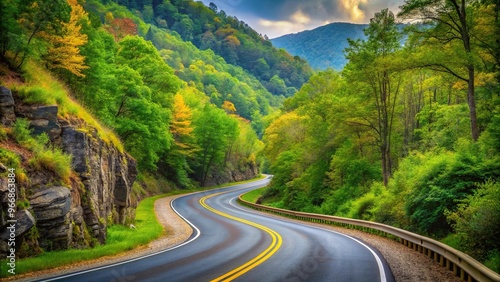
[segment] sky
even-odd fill
[[[368,23],[375,13],[385,8],[389,8],[396,14],[404,0],[202,0],[207,6],[211,1],[218,6],[219,10],[223,10],[229,15],[234,16],[250,25],[254,29],[263,35],[273,38],[290,33],[296,33],[304,30],[313,29],[319,26],[334,22]]]

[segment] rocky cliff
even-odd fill
[[[58,105],[27,105],[18,100],[9,89],[0,86],[0,121],[5,128],[11,126],[17,118],[25,118],[29,121],[34,134],[47,133],[53,146],[57,146],[72,157],[72,167],[73,171],[70,184],[64,186],[57,185],[50,173],[26,167],[27,181],[16,188],[16,201],[28,201],[30,205],[17,205],[16,218],[16,246],[23,244],[28,247],[43,248],[47,250],[88,247],[97,241],[105,243],[107,225],[112,222],[124,224],[133,214],[130,197],[132,186],[137,174],[136,163],[134,159],[114,146],[100,139],[97,131],[76,118],[64,119],[58,116]],[[6,177],[0,177],[0,257],[5,257],[7,252],[7,241],[9,234],[7,227],[8,193]],[[10,145],[10,149],[21,157],[23,164],[27,164],[29,156],[23,153],[22,149],[16,150]],[[0,167],[6,167],[0,163]]]
[[[257,165],[253,163],[248,163],[240,165],[236,168],[217,169],[211,170],[210,175],[205,182],[205,186],[209,187],[232,182],[237,182],[244,181],[255,178],[259,175],[259,170]]]

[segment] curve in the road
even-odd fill
[[[227,281],[231,281],[244,274],[261,264],[269,258],[278,251],[282,244],[282,237],[275,231],[267,227],[236,217],[230,215],[217,210],[211,207],[204,202],[209,198],[225,193],[223,192],[207,196],[200,199],[200,203],[203,207],[212,212],[219,215],[254,227],[264,231],[270,235],[272,239],[272,242],[270,246],[254,258],[242,265],[212,280],[211,282]]]
[[[240,206],[233,208],[234,201],[238,194],[268,185],[269,179],[254,182],[211,191],[191,194],[177,199],[171,203],[172,207],[195,231],[188,241],[179,246],[140,258],[72,274],[51,278],[55,280],[63,279],[67,281],[120,281],[130,279],[140,281],[251,281],[329,281],[333,279],[339,281],[361,281],[366,282],[393,281],[391,272],[383,258],[365,244],[351,237],[323,229],[295,223],[287,220],[271,217]]]

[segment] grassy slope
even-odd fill
[[[112,144],[123,152],[124,148],[117,135],[113,133],[110,129],[106,128],[99,123],[97,119],[82,106],[71,98],[71,93],[66,87],[47,70],[33,62],[28,62],[24,65],[23,72],[26,83],[21,83],[15,80],[4,81],[4,86],[18,93],[19,97],[26,103],[31,104],[59,105],[59,116],[65,118],[76,117],[85,121],[87,125],[96,129],[101,139],[108,143]]]

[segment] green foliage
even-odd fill
[[[456,211],[447,213],[448,220],[453,223],[453,227],[460,238],[460,244],[467,252],[472,253],[474,257],[478,257],[482,261],[486,260],[491,256],[491,260],[498,260],[498,253],[500,250],[500,245],[498,241],[498,236],[500,236],[500,183],[491,181],[486,181],[478,187],[474,194],[470,195],[461,201]],[[494,268],[497,270],[499,265]]]
[[[37,152],[32,159],[30,159],[29,163],[33,168],[38,169],[44,169],[52,171],[64,181],[64,183],[68,184],[70,183],[71,167],[71,156],[63,152],[59,149],[56,148],[52,149],[48,149]]]
[[[0,36],[2,40],[1,52],[1,57],[7,60],[14,68],[19,68],[29,56],[39,57],[46,52],[45,43],[41,35],[51,35],[61,33],[63,23],[69,22],[71,8],[66,0],[38,0],[18,1],[16,0],[0,5],[0,11],[6,15],[6,20],[2,23]]]
[[[470,122],[467,105],[462,104],[454,105],[430,104],[422,109],[422,111],[416,116],[421,126],[415,132],[416,138],[419,139],[423,150],[427,148],[442,148],[448,150],[452,150],[457,140],[461,138],[467,138],[471,132],[468,128]]]
[[[273,47],[270,41],[263,37],[245,23],[216,9],[211,9],[200,2],[189,1],[153,1],[152,6],[156,23],[165,22],[167,27],[179,34],[183,40],[190,41],[197,47],[203,50],[210,49],[224,58],[226,62],[240,66],[254,76],[258,78],[261,83],[267,87],[269,91],[278,95],[287,95],[286,87],[291,87],[300,88],[312,74],[312,70],[306,61],[298,57],[293,57],[283,50],[279,50]],[[286,86],[278,89],[267,83],[274,76],[278,76]],[[142,10],[143,15],[149,13],[149,4],[138,8],[130,1],[127,5],[129,8]],[[150,19],[146,15],[145,19]]]
[[[239,134],[239,130],[237,120],[229,116],[222,110],[207,104],[194,118],[193,122],[194,128],[194,135],[196,140],[196,144],[198,149],[196,161],[192,166],[197,179],[203,187],[208,180],[208,176],[217,170],[225,166],[225,159],[227,150],[231,148]]]
[[[388,9],[377,13],[365,31],[366,40],[350,41],[346,53],[349,62],[340,77],[331,71],[326,71],[313,76],[295,95],[284,102],[283,112],[272,121],[264,133],[265,152],[270,171],[275,177],[263,196],[274,201],[271,205],[305,211],[320,212],[381,222],[437,238],[447,237],[447,242],[473,255],[493,268],[498,270],[498,246],[490,241],[497,237],[498,198],[499,154],[498,82],[490,80],[493,76],[490,37],[498,38],[491,24],[492,6],[466,3],[467,21],[471,37],[471,48],[464,51],[462,43],[449,38],[458,30],[446,32],[450,27],[460,24],[459,15],[454,14],[448,1],[434,5],[438,2],[406,1],[403,13],[407,15],[428,15],[426,8],[434,7],[429,13],[440,13],[447,9],[450,13],[436,15],[434,24],[419,27],[419,33],[410,37],[405,46],[401,46],[401,33]],[[471,136],[476,109],[482,138]],[[477,97],[471,97],[471,72],[474,77]],[[477,45],[475,34],[484,35],[485,41]],[[480,13],[485,13],[484,19],[476,18]]]
[[[22,145],[26,145],[27,147],[31,148],[37,145],[36,143],[32,144],[29,142],[36,141],[31,137],[31,132],[29,128],[29,121],[25,119],[17,119],[13,127],[13,129],[12,134],[16,141]],[[42,146],[46,144],[41,144]]]
[[[219,106],[225,101],[230,101],[236,106],[237,114],[249,120],[256,120],[270,111],[270,106],[279,106],[281,99],[268,92],[260,82],[241,68],[228,64],[211,50],[202,51],[198,49],[190,43],[182,41],[182,39],[165,31],[152,26],[150,29],[151,39],[169,65],[177,69],[176,74],[183,80],[199,90],[205,92],[211,102]]]
[[[203,109],[209,101],[218,106],[222,105],[224,101],[229,101],[236,105],[237,114],[248,119],[259,121],[270,109],[268,98],[273,97],[258,81],[241,68],[229,65],[211,51],[201,51],[190,43],[184,41],[176,35],[153,25],[147,27],[140,18],[122,6],[111,3],[103,5],[97,1],[88,1],[86,7],[92,13],[99,14],[108,21],[118,17],[130,19],[139,26],[139,35],[144,35],[147,39],[137,36],[127,36],[116,42],[114,37],[107,33],[105,29],[96,25],[85,25],[82,30],[88,35],[88,42],[82,49],[82,54],[86,56],[89,69],[85,70],[85,78],[71,81],[71,86],[79,99],[92,109],[107,125],[115,130],[123,141],[128,152],[138,160],[140,171],[154,173],[158,171],[182,187],[189,187],[193,182],[187,177],[197,175],[199,180],[216,173],[215,166],[223,170],[227,167],[231,169],[240,168],[239,156],[245,159],[258,152],[247,153],[247,150],[258,150],[257,140],[241,137],[223,149],[224,143],[215,150],[214,159],[204,159],[203,155],[194,153],[200,141],[193,135],[190,141],[179,141],[172,130],[171,124],[176,121],[174,114],[176,110],[173,98],[175,94],[181,95],[193,112],[193,125],[205,115]],[[177,13],[177,8],[166,2],[153,9],[155,14],[154,21],[158,22],[168,13]],[[213,128],[224,128],[224,121],[218,119]],[[147,18],[148,7],[140,5],[139,9],[143,9],[143,17]],[[172,27],[176,22],[168,22],[167,25]],[[207,101],[204,91],[211,99]],[[185,150],[184,145],[189,146],[190,150]],[[241,148],[245,153],[238,153]],[[180,78],[189,83],[184,83]]]
[[[13,168],[17,170],[22,167],[21,166],[21,157],[17,154],[11,151],[7,150],[3,148],[0,148],[0,162],[8,168]],[[8,171],[4,173],[8,175]]]

